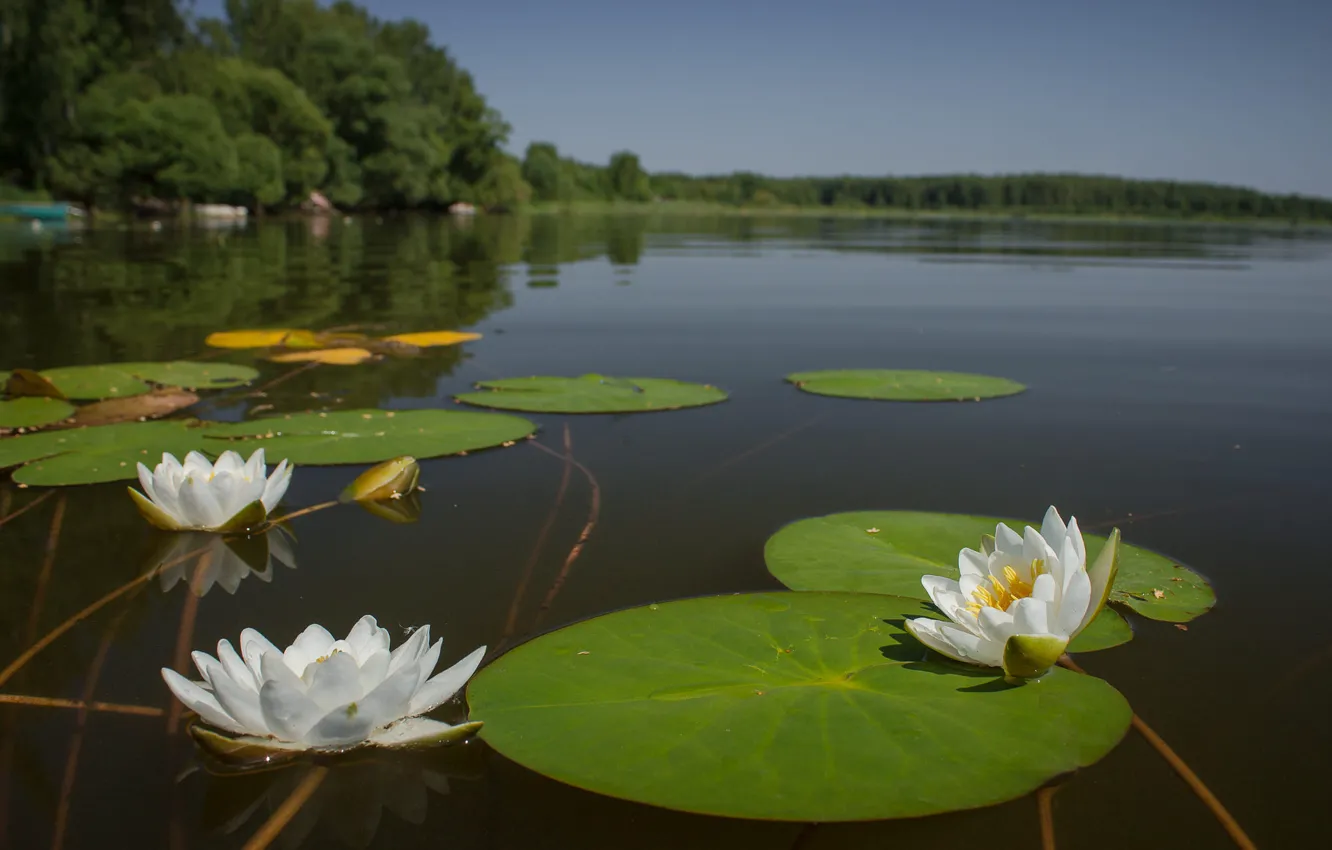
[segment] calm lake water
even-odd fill
[[[198,357],[211,330],[362,325],[379,333],[467,327],[483,339],[416,359],[305,371],[258,399],[235,394],[200,405],[203,418],[237,418],[269,404],[272,410],[446,407],[476,380],[533,374],[661,376],[715,384],[732,393],[727,404],[663,414],[571,417],[532,414],[542,443],[559,448],[567,425],[575,456],[597,476],[604,504],[593,536],[544,613],[540,608],[587,518],[590,487],[575,474],[543,546],[536,547],[560,485],[562,462],[527,445],[422,463],[422,520],[396,526],[349,506],[295,520],[297,564],[195,597],[185,581],[145,583],[60,636],[3,688],[5,693],[171,708],[159,671],[252,625],[283,646],[311,621],[342,634],[367,611],[396,633],[429,622],[449,658],[609,610],[686,596],[779,588],[763,567],[763,542],[787,521],[850,509],[911,509],[1039,518],[1051,502],[1096,532],[1120,525],[1128,541],[1166,552],[1210,578],[1220,602],[1185,630],[1136,617],[1130,645],[1079,657],[1087,670],[1108,680],[1205,780],[1262,848],[1319,846],[1325,839],[1332,733],[1332,551],[1327,544],[1332,492],[1332,239],[1326,234],[1207,227],[738,218],[552,217],[476,220],[364,218],[259,222],[238,229],[0,230],[0,368]],[[911,821],[808,827],[693,816],[595,796],[535,775],[476,743],[427,756],[338,768],[275,846],[413,848],[801,848],[1041,846],[1036,800]],[[240,848],[296,783],[289,772],[219,779],[196,769],[191,741],[165,716],[0,705],[0,847]],[[6,663],[82,608],[155,565],[163,535],[140,520],[121,484],[66,488],[0,529],[0,663]],[[1067,779],[1053,800],[1059,848],[1231,847],[1223,831],[1153,750],[1132,731],[1106,760]],[[781,380],[790,371],[855,367],[923,368],[1000,374],[1029,385],[1026,394],[977,404],[906,405],[803,395]],[[284,503],[293,508],[330,499],[358,469],[300,468]],[[0,515],[42,494],[0,482]],[[260,363],[265,382],[292,367]]]

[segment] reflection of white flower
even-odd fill
[[[335,640],[323,626],[311,625],[283,652],[252,628],[242,631],[239,655],[227,640],[219,641],[217,658],[196,651],[192,656],[205,682],[195,683],[167,668],[161,672],[172,692],[210,726],[243,737],[245,743],[289,752],[316,749],[342,749],[363,744],[387,747],[414,746],[447,738],[460,727],[418,717],[440,705],[459,691],[479,665],[486,648],[482,646],[443,673],[429,678],[440,656],[442,640],[430,645],[428,625],[416,630],[407,641],[389,653],[390,635],[369,614],[359,619],[345,640]]]
[[[280,527],[275,527],[264,534],[243,538],[232,538],[204,532],[182,532],[170,536],[169,544],[155,560],[155,564],[170,564],[158,574],[161,588],[165,593],[183,579],[195,596],[203,597],[215,586],[219,586],[229,594],[234,594],[242,580],[253,574],[263,582],[272,582],[274,562],[293,568],[297,567],[290,536]],[[197,551],[197,555],[181,561],[188,554]]]
[[[359,760],[354,763],[329,765],[327,774],[312,796],[281,832],[277,844],[289,850],[299,847],[317,832],[321,838],[330,838],[347,847],[363,848],[371,845],[386,810],[407,823],[417,826],[424,824],[429,808],[429,793],[449,794],[449,775],[458,775],[451,758],[441,762],[396,754]],[[249,823],[259,809],[277,810],[306,777],[308,769],[293,768],[275,771],[269,774],[272,778],[257,798],[221,826],[223,834],[233,834]],[[237,777],[216,776],[208,778],[211,783],[236,783]],[[459,750],[476,748],[457,747],[436,751],[447,754]]]
[[[1015,680],[1043,676],[1071,642],[1104,608],[1117,568],[1119,533],[1115,530],[1089,573],[1086,567],[1086,549],[1075,518],[1066,526],[1053,506],[1047,511],[1040,532],[1028,526],[1022,536],[1000,522],[993,538],[984,540],[984,553],[964,548],[959,555],[960,580],[925,575],[921,582],[935,605],[951,622],[925,618],[906,620],[905,627],[925,645],[956,660],[984,666],[1002,667]]]
[[[172,454],[164,453],[160,464],[151,472],[141,462],[138,466],[139,479],[144,490],[142,494],[131,488],[130,493],[139,509],[151,523],[166,530],[243,531],[261,523],[280,501],[290,484],[291,470],[285,459],[269,477],[262,448],[255,451],[247,462],[233,451],[223,452],[214,465],[198,452],[190,452],[182,465]]]

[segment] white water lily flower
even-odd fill
[[[214,465],[200,452],[190,452],[182,465],[172,454],[165,453],[155,470],[151,471],[142,463],[138,464],[138,472],[143,494],[130,487],[130,494],[145,518],[160,528],[173,531],[186,530],[224,532],[244,531],[261,523],[280,501],[289,486],[292,471],[285,459],[269,476],[262,448],[255,451],[246,462],[234,451],[223,452]]]
[[[1118,566],[1119,531],[1115,529],[1090,572],[1086,567],[1086,548],[1074,517],[1066,526],[1053,506],[1047,511],[1040,532],[1028,525],[1021,536],[1003,523],[998,523],[994,537],[983,539],[983,552],[964,548],[959,555],[960,578],[956,581],[938,576],[923,576],[922,583],[933,603],[950,621],[921,618],[907,620],[905,626],[918,640],[937,652],[966,663],[1003,668],[1010,679],[1039,678],[1056,662],[1070,642],[1098,615],[1106,603]]]
[[[231,734],[230,740],[278,750],[343,749],[364,744],[389,747],[414,746],[451,739],[454,730],[472,730],[418,717],[442,704],[462,688],[479,665],[485,651],[484,645],[437,676],[430,677],[441,652],[442,640],[429,644],[429,626],[418,628],[408,640],[390,653],[390,635],[368,614],[356,623],[344,640],[336,640],[322,625],[309,625],[284,652],[252,628],[242,631],[239,654],[226,639],[219,641],[217,658],[197,651],[191,655],[205,681],[194,683],[166,667],[161,672],[172,692],[208,725]]]

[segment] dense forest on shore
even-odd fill
[[[488,209],[595,202],[686,202],[764,209],[791,207],[870,211],[1051,214],[1332,221],[1332,199],[1270,194],[1230,186],[1067,174],[976,176],[776,178],[745,172],[711,176],[647,172],[633,152],[617,152],[604,167],[562,156],[552,143],[531,143],[521,160],[504,149],[510,128],[479,92],[474,81],[417,21],[381,21],[350,1],[321,5],[312,0],[226,0],[226,19],[194,18],[179,0],[7,0],[0,13],[0,195],[61,198],[96,208],[125,208],[148,202],[223,202],[270,210],[300,205],[317,189],[339,208],[432,209],[463,201]]]

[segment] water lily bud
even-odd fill
[[[341,493],[340,501],[376,502],[391,499],[397,499],[413,492],[416,488],[420,472],[419,465],[413,457],[403,456],[376,465],[359,476]]]

